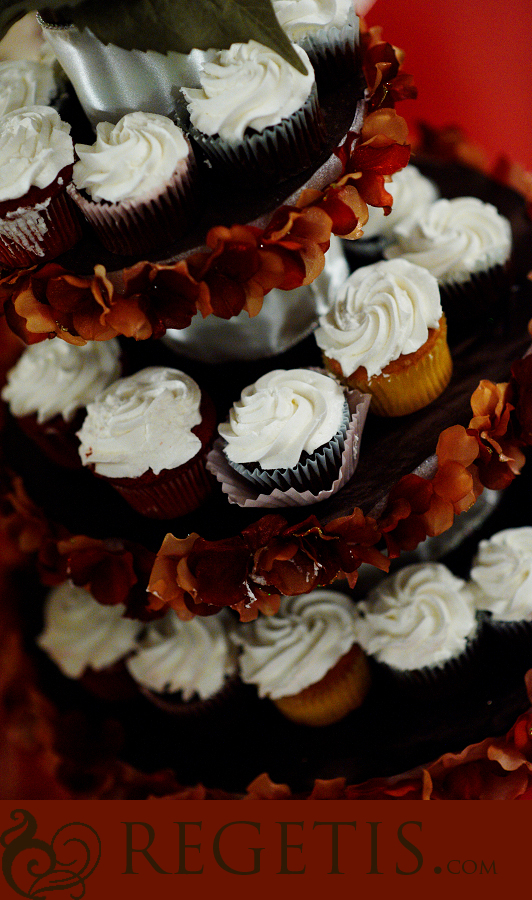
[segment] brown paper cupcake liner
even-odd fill
[[[60,414],[42,423],[38,422],[36,414],[16,418],[15,420],[20,428],[44,453],[51,461],[60,466],[72,469],[77,469],[82,467],[79,451],[80,442],[75,433],[81,428],[85,413],[85,408],[78,410],[70,421],[65,421]]]
[[[240,142],[233,144],[217,136],[206,136],[192,125],[188,126],[189,137],[198,145],[218,172],[234,179],[263,182],[282,181],[307,169],[325,144],[326,134],[318,99],[316,85],[302,107],[291,116],[282,120],[279,124],[265,128],[262,132],[251,132]]]
[[[353,12],[351,20],[341,27],[333,26],[327,29],[323,29],[298,41],[299,46],[307,53],[314,68],[318,85],[321,80],[341,80],[354,74],[356,65],[358,50],[359,31],[357,19]]]
[[[369,396],[356,391],[347,391],[346,396],[350,417],[345,434],[343,449],[336,474],[332,482],[330,473],[327,474],[326,484],[316,488],[288,485],[284,485],[273,477],[275,486],[267,492],[261,493],[261,484],[255,484],[237,472],[229,462],[224,452],[225,441],[221,438],[217,439],[207,458],[207,467],[221,484],[223,492],[227,495],[229,502],[244,507],[258,507],[273,508],[308,505],[322,501],[334,494],[350,480],[354,473],[358,460],[361,438],[369,405]]]
[[[0,264],[10,268],[27,267],[39,262],[44,262],[55,258],[76,244],[82,236],[81,227],[76,208],[67,195],[64,189],[52,196],[34,205],[8,211],[0,221]]]
[[[475,333],[484,328],[492,326],[496,320],[503,318],[508,303],[511,284],[510,263],[496,265],[485,271],[471,274],[467,281],[440,283],[440,291],[442,306],[448,322],[449,340],[456,341],[470,334],[474,328]]]
[[[330,725],[343,719],[347,714],[361,705],[368,693],[371,682],[370,670],[366,656],[359,646],[355,644],[318,682],[304,689],[296,695],[279,698],[272,701],[285,717],[296,723],[315,727]]]
[[[170,183],[157,195],[137,201],[129,200],[113,203],[93,201],[71,183],[68,187],[68,192],[94,230],[104,247],[111,252],[124,255],[147,253],[159,247],[168,245],[183,235],[193,224],[192,214],[196,198],[196,166],[192,151],[184,166],[179,167]]]
[[[183,699],[180,692],[172,693],[159,693],[137,683],[140,693],[152,704],[164,713],[171,716],[197,718],[223,712],[224,707],[228,704],[232,706],[241,698],[246,689],[236,673],[226,678],[221,688],[213,696],[203,699],[199,698],[196,694],[193,699],[187,701]]]

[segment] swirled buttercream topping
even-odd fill
[[[279,123],[302,107],[310,94],[314,83],[314,73],[305,51],[295,45],[294,48],[306,66],[307,74],[303,75],[272,50],[252,40],[245,44],[234,44],[227,50],[220,51],[212,62],[206,63],[200,77],[201,89],[183,88],[192,124],[202,133],[208,135],[218,135],[226,141],[235,143],[242,140],[247,129],[262,132],[265,128]]]
[[[361,647],[380,662],[401,670],[413,670],[440,665],[462,653],[476,628],[475,612],[472,594],[464,581],[454,576],[442,563],[422,563],[407,566],[383,581],[357,606],[356,637]]]
[[[477,609],[489,611],[495,620],[508,621],[532,620],[532,527],[526,527],[506,529],[479,543],[479,547],[471,568],[470,576]]]
[[[442,283],[449,281],[460,282],[467,280],[472,273],[486,270],[495,265],[505,263],[510,254],[512,241],[511,228],[507,219],[499,214],[494,206],[473,197],[461,197],[450,200],[446,199],[437,200],[424,211],[394,229],[395,242],[385,250],[385,256],[389,259],[401,257],[426,268]]]
[[[353,0],[273,0],[273,5],[276,16],[288,37],[295,42],[301,40],[307,36],[332,27],[340,28],[345,25],[353,11]]]
[[[128,377],[117,380],[94,401],[87,406],[87,415],[78,434],[81,443],[80,454],[83,465],[92,465],[97,473],[107,477],[138,477],[150,469],[157,475],[161,470],[176,468],[195,456],[201,446],[200,439],[190,430],[202,421],[199,409],[201,398],[200,388],[188,375],[175,369],[164,367],[148,367]]]
[[[59,115],[53,108],[45,106],[28,106],[0,117],[0,201],[23,197],[32,187],[45,188],[53,182],[62,169],[74,162],[73,144],[69,133],[70,125],[62,121]]]
[[[329,376],[307,369],[275,370],[259,378],[256,383],[245,388],[242,392],[240,400],[233,405],[229,415],[229,421],[219,426],[219,432],[226,442],[225,452],[229,460],[235,463],[258,462],[263,469],[290,468],[297,465],[303,452],[312,453],[325,444],[336,434],[342,423],[345,400],[343,388]]]
[[[73,179],[77,189],[82,189],[94,199],[115,202],[140,198],[161,191],[171,180],[181,161],[189,157],[190,147],[180,128],[167,117],[153,113],[131,112],[122,117],[116,125],[101,121],[96,128],[96,142],[92,145],[76,144],[76,152],[79,158],[74,167]]]
[[[381,235],[387,238],[391,238],[394,229],[426,209],[432,203],[437,199],[438,195],[437,189],[433,182],[427,178],[413,165],[409,165],[393,175],[392,181],[384,186],[393,198],[393,205],[389,215],[385,217],[381,208],[368,206],[369,218],[363,229],[363,237],[367,239]]]
[[[436,279],[426,270],[405,260],[382,261],[357,269],[340,288],[328,313],[320,317],[315,338],[324,355],[339,362],[346,378],[363,365],[369,377],[379,375],[386,366],[401,355],[416,351],[427,341],[429,328],[438,327],[442,312],[439,289]]]
[[[135,647],[137,637],[142,627],[142,623],[123,617],[125,606],[120,604],[110,606],[99,604],[89,592],[67,581],[50,591],[44,607],[44,629],[37,639],[37,643],[54,661],[65,675],[71,678],[79,678],[89,666],[96,671],[106,668],[121,659]]]
[[[197,617],[189,621],[181,621],[172,610],[164,618],[148,625],[140,642],[138,651],[126,661],[127,668],[134,679],[147,688],[159,693],[181,693],[183,700],[190,701],[196,694],[203,700],[213,696],[222,688],[227,677],[234,673],[236,666],[235,651],[228,637],[229,619],[222,614],[205,618]]]
[[[351,648],[356,641],[354,622],[354,605],[348,596],[326,589],[317,589],[307,594],[294,597],[283,597],[278,613],[272,616],[258,618],[235,629],[232,638],[241,648],[239,666],[242,680],[256,685],[260,696],[274,699],[295,695],[310,685],[317,683]]]
[[[19,59],[0,62],[0,116],[27,106],[41,105],[45,106],[50,103],[57,91],[55,80],[51,67],[41,62]]]
[[[71,345],[62,340],[54,339],[28,346],[7,376],[7,383],[2,392],[2,399],[8,402],[12,415],[19,417],[36,414],[38,423],[43,423],[59,414],[68,422],[79,407],[84,407],[120,375],[120,346],[115,339],[105,342],[94,342],[81,346]]]

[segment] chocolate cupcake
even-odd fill
[[[195,201],[195,160],[189,141],[178,126],[167,117],[151,113],[134,112],[124,115],[116,125],[104,121],[98,124],[95,145],[76,144],[77,161],[73,170],[73,183],[69,187],[69,193],[108,250],[117,254],[134,255],[169,245],[180,237],[191,227]]]
[[[504,308],[509,281],[508,270],[512,247],[512,236],[510,222],[498,213],[495,207],[474,197],[460,197],[451,200],[441,199],[434,202],[424,211],[396,226],[394,230],[394,242],[383,252],[387,259],[402,258],[425,268],[436,277],[440,286],[443,308],[449,322],[450,329],[459,337],[464,326],[474,325],[477,329]]]
[[[212,402],[200,389],[194,380],[184,373],[173,368],[153,366],[116,381],[87,406],[87,415],[79,432],[81,461],[120,493],[131,506],[143,515],[155,518],[172,518],[183,515],[197,508],[211,491],[212,481],[205,467],[205,458],[210,447],[216,424],[215,411]]]
[[[74,245],[82,235],[75,206],[71,202],[65,190],[71,178],[74,155],[69,125],[62,121],[55,110],[46,106],[27,106],[0,117],[0,265],[10,268],[27,266],[53,259]]]
[[[206,62],[200,75],[201,88],[183,88],[190,124],[189,133],[220,174],[257,183],[283,180],[306,169],[311,164],[324,142],[325,133],[318,101],[313,68],[304,51],[294,46],[306,69],[306,74],[301,73],[272,50],[252,40],[245,44],[234,44],[227,50],[219,51],[210,62]]]
[[[352,0],[273,0],[273,6],[277,19],[290,40],[305,50],[316,72],[317,79],[341,79],[353,74],[359,37],[359,23]]]
[[[98,394],[119,377],[121,372],[120,345],[116,339],[104,342],[90,342],[83,346],[72,345],[55,337],[27,347],[7,375],[7,383],[2,391],[2,399],[8,403],[10,411],[23,431],[40,446],[49,458],[60,465],[75,468],[81,466],[78,449],[80,444],[75,432],[82,426],[86,407]]]
[[[389,260],[357,269],[338,291],[329,312],[320,318],[315,337],[327,368],[346,385],[371,395],[371,410],[381,416],[398,416],[408,414],[426,406],[440,395],[449,382],[452,371],[452,362],[446,338],[446,321],[443,315],[437,281],[428,271],[405,260]]]
[[[232,638],[240,648],[239,669],[243,682],[256,685],[260,697],[268,697],[286,717],[297,723],[315,726],[329,725],[340,720],[363,702],[370,686],[370,673],[365,655],[357,643],[355,628],[355,605],[348,596],[329,589],[318,589],[296,597],[283,597],[277,614],[235,627]]]

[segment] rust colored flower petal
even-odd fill
[[[437,443],[436,452],[438,459],[439,465],[443,466],[447,461],[451,461],[459,463],[465,467],[471,465],[477,457],[479,452],[478,442],[474,436],[469,433],[463,426],[457,425],[446,429],[441,433]]]

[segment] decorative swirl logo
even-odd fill
[[[16,893],[32,900],[44,900],[50,891],[69,890],[71,899],[78,900],[85,895],[85,881],[94,871],[100,861],[101,845],[99,836],[91,826],[78,822],[69,823],[58,829],[49,844],[35,836],[38,827],[35,819],[27,810],[18,809],[11,812],[11,817],[17,824],[0,834],[0,844],[5,848],[2,858],[2,871],[7,883]]]

